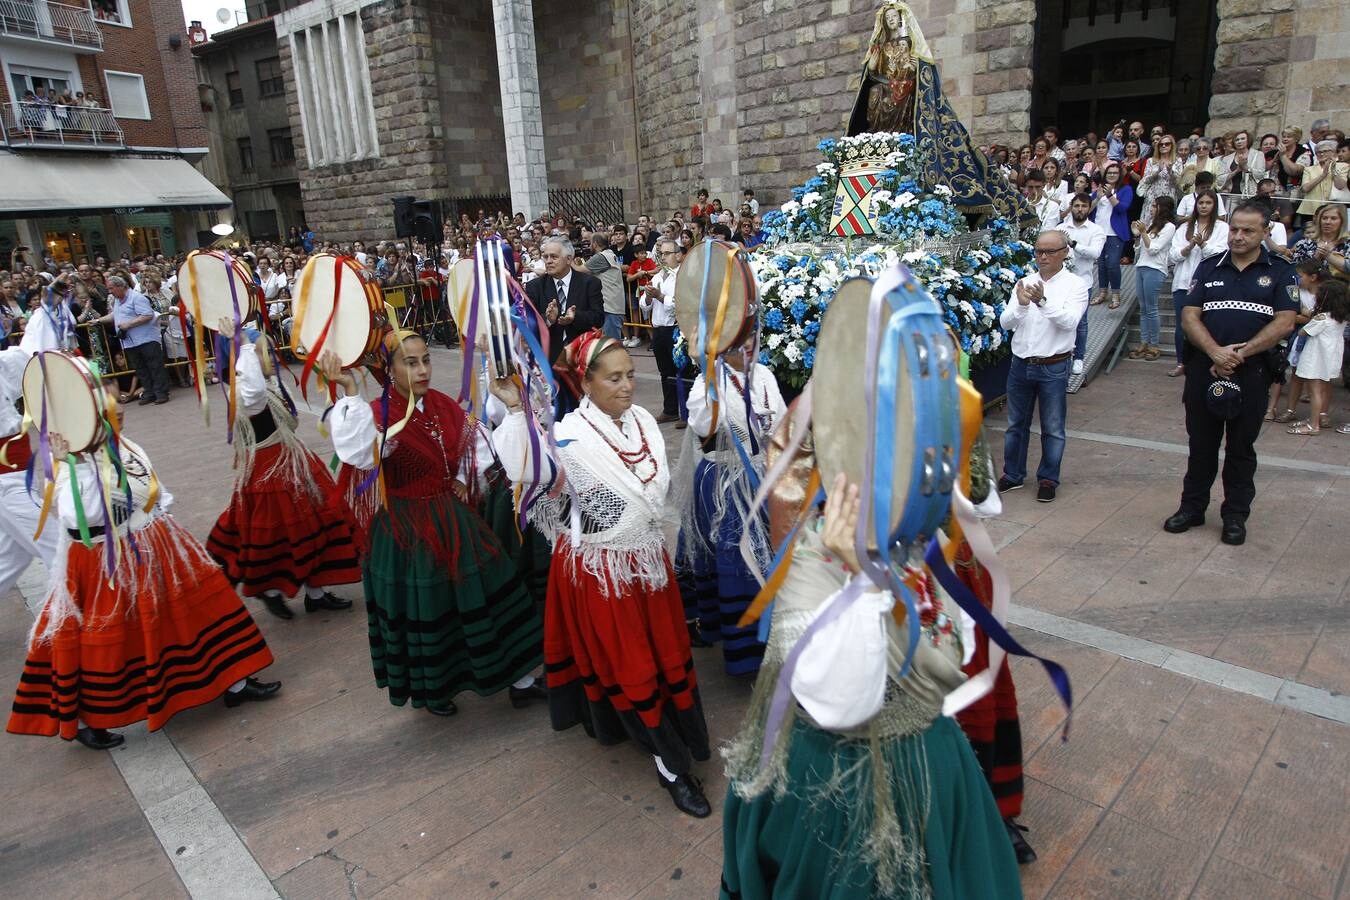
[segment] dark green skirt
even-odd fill
[[[729,789],[724,810],[724,857],[721,898],[811,898],[815,900],[922,896],[925,881],[933,900],[996,900],[1022,897],[1018,870],[1009,839],[987,784],[964,735],[951,719],[941,716],[922,734],[886,741],[883,751],[893,773],[892,798],[904,836],[923,834],[923,862],[918,871],[879,885],[876,869],[863,852],[868,819],[866,799],[838,789],[840,783],[855,783],[846,773],[870,771],[870,750],[866,741],[848,739],[796,722],[788,757],[786,794],[776,798],[772,789],[747,802]],[[927,803],[914,801],[926,781]],[[918,811],[927,805],[927,822],[921,822]]]
[[[514,563],[527,592],[540,610],[544,609],[552,550],[547,538],[533,525],[528,525],[523,532],[519,529],[510,484],[491,483],[483,499],[483,517]]]
[[[536,669],[542,663],[542,618],[518,576],[515,565],[475,513],[461,503],[433,504],[437,515],[453,516],[455,521],[437,521],[435,531],[456,543],[453,574],[422,546],[405,547],[394,537],[387,512],[381,511],[372,524],[369,554],[363,565],[363,580],[367,604],[369,641],[376,684],[388,690],[391,703],[403,707],[410,699],[414,707],[442,708],[456,695],[467,690],[483,696],[498,692]]]

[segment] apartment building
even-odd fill
[[[10,249],[23,244],[60,261],[133,253],[176,253],[199,245],[199,232],[213,224],[212,211],[229,207],[229,200],[190,164],[207,153],[208,143],[195,71],[178,0],[0,0],[0,186],[0,265],[7,265]]]

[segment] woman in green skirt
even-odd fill
[[[853,548],[858,514],[857,489],[845,487],[840,476],[821,515],[803,524],[787,577],[777,593],[765,657],[742,731],[725,751],[731,781],[724,809],[723,898],[931,898],[954,900],[1022,897],[1017,866],[1006,831],[979,765],[958,725],[941,714],[943,697],[963,681],[959,636],[936,588],[929,592],[922,635],[907,676],[876,678],[877,671],[897,672],[903,639],[890,614],[891,596],[872,587],[830,625],[820,629],[798,659],[781,731],[767,736],[766,722],[784,661],[820,609],[861,571]],[[776,485],[771,510],[775,542],[782,539],[803,500],[805,478],[786,477]],[[804,477],[813,467],[809,436],[791,471]],[[876,666],[864,678],[869,647]]]
[[[340,479],[353,511],[360,546],[372,661],[377,685],[388,690],[391,704],[408,704],[445,717],[458,712],[453,697],[466,690],[485,696],[509,687],[513,706],[547,696],[532,674],[542,659],[542,622],[507,552],[471,504],[476,469],[474,431],[462,409],[449,396],[430,389],[431,363],[426,341],[413,332],[389,331],[382,342],[387,362],[384,395],[368,403],[358,395],[356,381],[331,351],[322,353],[317,366],[328,382],[341,385],[344,393],[328,415],[335,452],[345,464]]]

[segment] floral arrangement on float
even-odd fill
[[[822,141],[818,147],[824,157],[810,180],[792,190],[792,200],[764,216],[766,243],[748,256],[760,288],[761,362],[771,368],[784,386],[800,389],[812,375],[820,320],[839,286],[851,276],[876,276],[898,261],[906,264],[944,306],[946,320],[957,333],[976,370],[997,364],[1008,354],[1007,335],[997,322],[1017,280],[1032,268],[1033,247],[1019,237],[1017,226],[1003,219],[992,219],[985,228],[974,232],[950,199],[951,191],[946,185],[924,186],[924,159],[911,134],[865,134]],[[852,212],[852,227],[837,224]]]

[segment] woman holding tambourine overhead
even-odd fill
[[[680,595],[667,552],[662,527],[670,476],[662,433],[651,414],[631,402],[636,381],[633,361],[620,342],[594,330],[573,339],[555,366],[583,397],[578,407],[555,425],[558,459],[567,485],[553,485],[533,506],[529,514],[555,548],[546,597],[544,655],[553,728],[560,731],[578,724],[604,745],[630,739],[654,757],[660,781],[681,811],[700,818],[711,812],[691,762],[710,758],[709,739],[695,677]],[[543,478],[534,472],[555,472],[552,462],[535,457],[517,380],[509,378],[492,381],[491,390],[509,409],[492,439],[510,480],[523,485]]]
[[[487,696],[508,687],[513,706],[545,695],[533,674],[541,659],[542,624],[509,556],[471,505],[476,485],[475,430],[456,401],[430,387],[431,360],[425,340],[415,333],[396,329],[385,332],[381,345],[385,359],[383,395],[370,403],[359,397],[355,380],[332,350],[320,353],[318,368],[328,382],[342,387],[344,394],[327,415],[335,451],[345,465],[339,479],[354,514],[363,570],[372,661],[377,684],[388,689],[390,701],[449,717],[458,711],[453,698],[464,690]]]
[[[235,484],[230,502],[208,536],[207,548],[232,582],[241,585],[243,595],[262,598],[269,612],[282,619],[294,618],[285,599],[303,591],[305,612],[350,609],[353,601],[335,596],[324,588],[361,581],[361,572],[351,529],[342,511],[338,488],[322,460],[302,443],[296,433],[296,410],[278,383],[270,341],[256,327],[256,322],[247,323],[233,374],[238,408],[234,423]],[[226,316],[217,323],[220,334],[232,334],[235,324]]]
[[[47,598],[33,630],[7,731],[75,739],[91,749],[110,749],[123,743],[122,736],[108,730],[146,720],[151,731],[160,729],[174,714],[224,696],[227,707],[276,694],[280,682],[263,683],[251,677],[274,660],[243,603],[199,542],[168,513],[173,498],[155,475],[145,451],[120,433],[119,415],[95,375],[81,359],[58,352],[42,352],[30,362],[25,373],[25,404],[44,413],[35,487],[44,497],[44,528],[60,529],[60,543]]]

